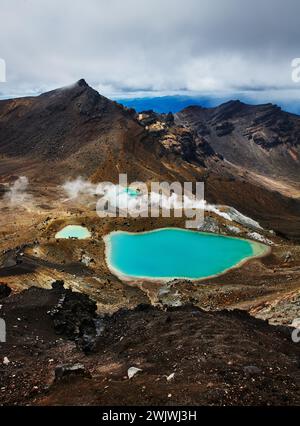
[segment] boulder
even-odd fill
[[[87,377],[91,377],[90,373],[85,369],[84,365],[79,363],[74,363],[76,364],[64,364],[56,367],[55,370],[55,382],[57,382],[63,379],[64,378],[74,376]]]
[[[262,370],[256,366],[254,365],[249,365],[244,367],[243,366],[243,370],[246,374],[251,376],[256,375],[260,375],[262,372]]]

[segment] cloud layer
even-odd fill
[[[82,77],[106,95],[116,95],[123,92],[155,91],[160,92],[193,91],[205,93],[248,91],[281,91],[294,98],[300,86],[291,81],[291,60],[300,56],[300,26],[298,21],[300,14],[300,0],[253,0],[249,2],[237,0],[153,0],[149,2],[138,0],[46,0],[1,0],[0,55],[7,63],[7,83],[0,83],[0,92],[14,94],[37,92],[69,84]]]

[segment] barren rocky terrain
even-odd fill
[[[0,347],[0,357],[8,357],[1,367],[1,403],[6,404],[62,405],[244,405],[283,405],[300,404],[299,362],[299,347],[291,342],[289,330],[277,328],[240,311],[209,313],[189,305],[183,307],[162,309],[142,304],[131,310],[121,310],[111,316],[95,314],[96,306],[84,295],[63,290],[61,283],[55,283],[53,291],[33,288],[6,299],[3,303],[2,314],[8,323],[9,343]]]

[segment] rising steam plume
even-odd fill
[[[28,195],[27,189],[29,184],[28,178],[25,176],[20,176],[9,188],[5,195],[5,200],[9,202],[10,205],[14,206],[18,206],[22,207],[23,204],[29,201],[30,201],[31,197],[29,193]]]
[[[80,177],[75,179],[64,183],[63,188],[67,195],[68,199],[79,199],[85,196],[103,196],[112,203],[117,194],[117,207],[121,209],[126,206],[129,211],[134,211],[144,202],[146,206],[148,202],[148,196],[141,196],[134,198],[129,195],[118,185],[108,185],[107,183],[99,184],[94,184]],[[234,221],[252,229],[262,229],[258,222],[244,215],[232,207],[228,206],[222,206],[211,204],[204,200],[199,201],[191,199],[184,195],[184,203],[185,207],[202,209],[208,212],[213,212],[217,215],[229,221]],[[152,199],[165,208],[170,208],[172,205],[176,208],[177,201],[174,193],[173,195],[169,197],[162,195],[151,193]]]

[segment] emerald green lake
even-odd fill
[[[247,259],[264,254],[269,249],[266,245],[248,240],[174,228],[167,228],[143,233],[132,233],[119,231],[111,233],[104,238],[106,245],[106,260],[111,271],[123,279],[141,278],[158,279],[171,279],[176,278],[199,279],[219,274],[237,265]]]
[[[55,236],[56,239],[66,239],[70,238],[83,239],[90,238],[91,234],[88,229],[82,226],[78,225],[68,225],[58,232]]]

